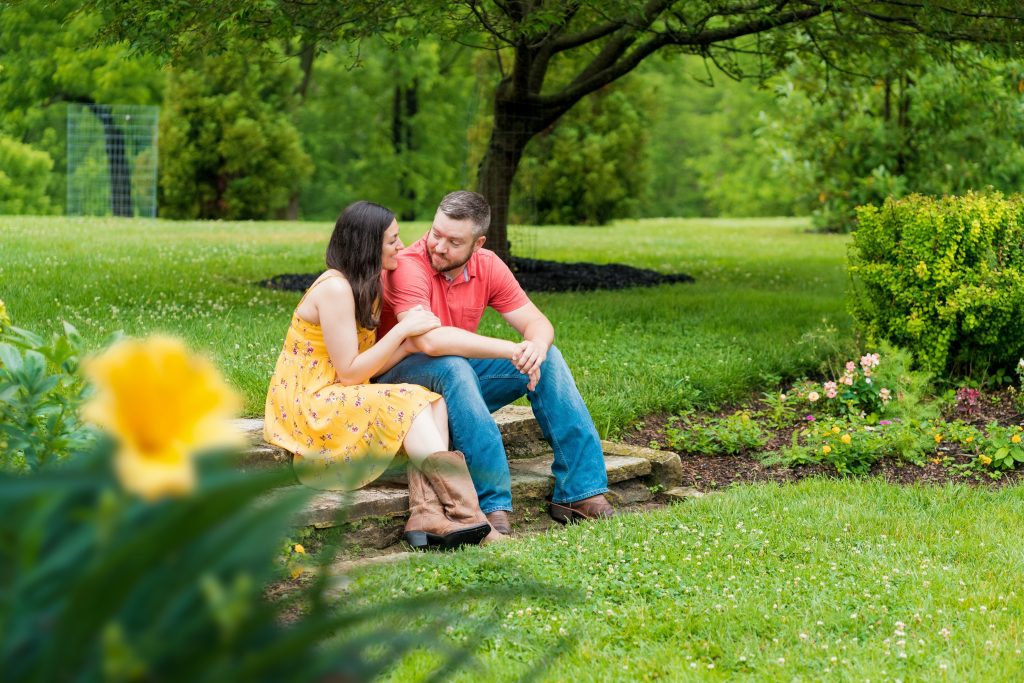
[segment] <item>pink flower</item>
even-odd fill
[[[868,370],[871,368],[877,367],[880,361],[879,355],[877,354],[868,354],[861,357],[860,361],[861,369]]]
[[[834,388],[832,389],[826,390],[825,394],[828,399],[832,399],[836,398],[838,392]]]
[[[807,421],[814,421],[815,419],[815,417],[811,414],[807,414],[804,419]]]
[[[891,398],[891,394],[890,390],[886,388],[882,388],[879,393],[880,397],[883,402],[888,402]]]
[[[827,398],[832,399],[837,396],[837,382],[831,381],[827,382],[823,385],[823,389]]]
[[[848,386],[852,386],[853,382],[853,377],[848,375],[845,375],[844,377],[840,379],[840,382]]]
[[[819,400],[820,396],[817,392],[813,391],[811,391],[808,395],[807,397],[810,402],[815,402]]]
[[[856,365],[853,361],[849,361],[845,364],[845,368],[848,373],[853,373],[856,369]]]

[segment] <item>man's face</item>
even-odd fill
[[[435,215],[433,223],[426,237],[426,244],[432,267],[437,271],[452,277],[456,277],[474,252],[484,245],[486,237],[482,236],[474,238],[472,221],[468,219],[454,220],[439,210]]]

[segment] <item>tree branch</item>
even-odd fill
[[[823,3],[777,15],[764,17],[737,25],[703,30],[695,34],[686,35],[674,32],[658,33],[623,57],[625,52],[636,39],[635,33],[627,36],[606,47],[576,79],[560,92],[551,95],[534,97],[533,101],[537,106],[559,108],[571,106],[584,96],[625,75],[651,54],[668,45],[688,46],[706,48],[714,44],[757,33],[810,19],[835,9],[830,3]]]

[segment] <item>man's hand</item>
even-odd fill
[[[527,386],[528,391],[534,391],[539,383],[541,375],[539,367],[529,373],[528,372],[529,382]]]
[[[536,370],[539,378],[539,371],[540,367],[546,358],[548,347],[530,340],[524,340],[517,345],[511,359],[512,362],[518,370],[524,374],[531,375]]]

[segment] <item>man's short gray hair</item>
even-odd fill
[[[474,238],[486,235],[489,227],[490,219],[490,207],[485,198],[479,193],[464,190],[450,193],[443,198],[438,207],[448,218],[455,220],[470,219],[474,227],[473,232]]]

